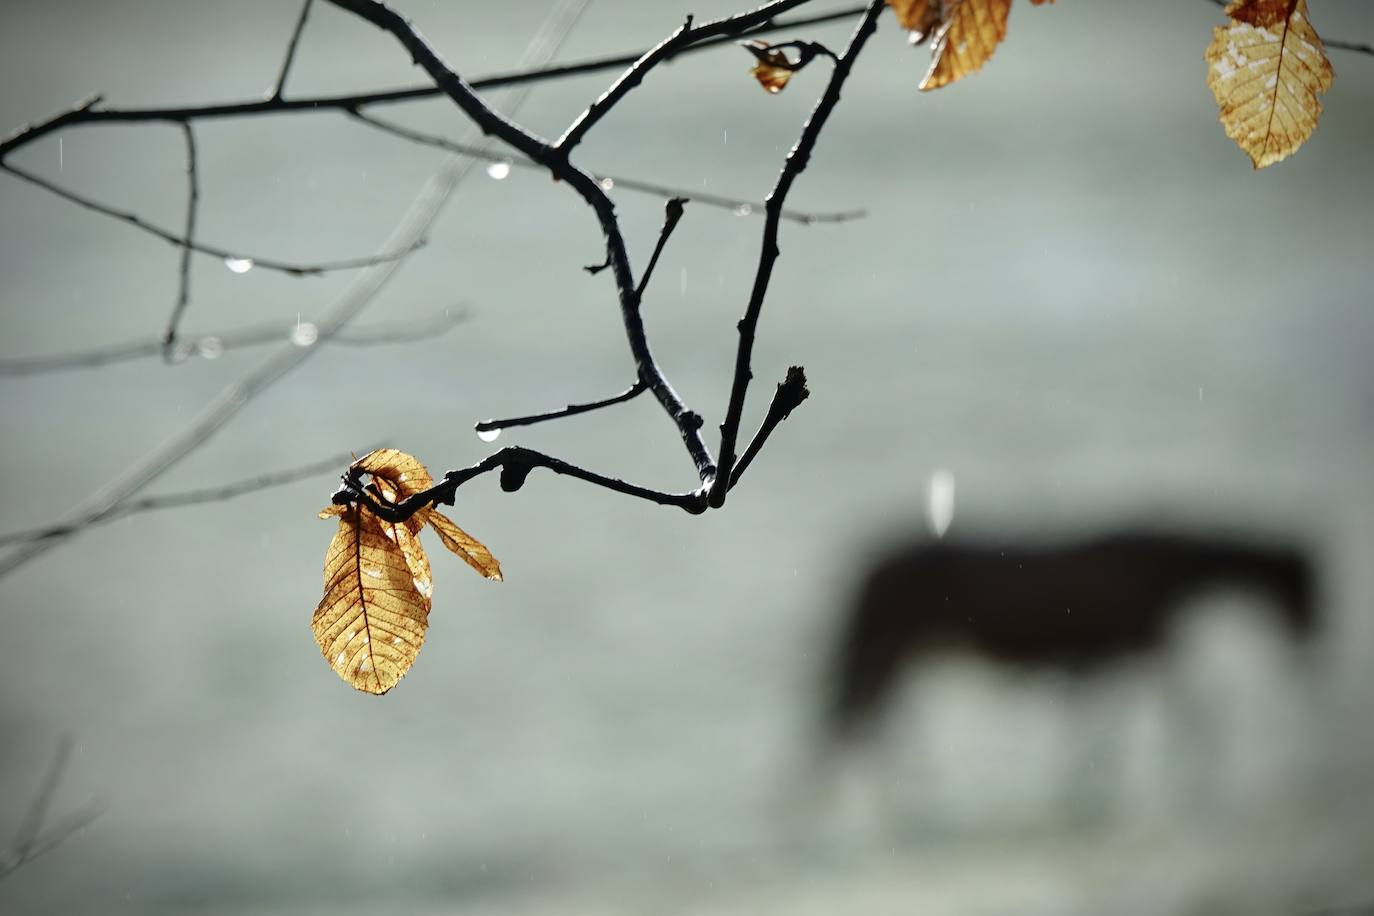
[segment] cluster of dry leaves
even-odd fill
[[[405,522],[393,523],[382,519],[362,505],[332,505],[319,513],[321,518],[338,517],[338,528],[327,552],[324,567],[324,594],[311,619],[315,638],[326,660],[341,678],[361,691],[380,695],[394,687],[416,659],[424,639],[434,589],[430,564],[418,534],[428,525],[444,545],[489,580],[502,580],[500,566],[486,547],[432,507],[423,508]],[[352,468],[371,477],[366,489],[379,503],[394,503],[434,486],[426,467],[414,457],[394,449],[378,449],[353,462]]]
[[[1224,129],[1259,169],[1279,161],[1294,152],[1315,130],[1322,107],[1316,95],[1330,87],[1333,74],[1323,46],[1308,17],[1306,0],[1233,0],[1225,9],[1230,25],[1217,27],[1205,55],[1208,66],[1207,83],[1215,95]],[[1012,0],[887,0],[900,24],[909,31],[912,45],[931,44],[931,63],[918,87],[923,92],[947,86],[981,69],[1005,37]],[[758,40],[745,44],[758,61],[751,72],[766,90],[775,94],[808,62]],[[1054,0],[1030,0],[1035,6]]]

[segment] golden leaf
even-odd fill
[[[444,546],[457,555],[486,578],[498,581],[503,581],[499,563],[486,547],[437,510],[429,509],[426,519],[439,536]]]
[[[938,21],[931,50],[932,62],[918,89],[928,91],[943,87],[979,70],[992,55],[1005,36],[1011,0],[941,0]]]
[[[1207,81],[1220,109],[1219,118],[1227,134],[1251,158],[1255,168],[1263,168],[1290,156],[1314,131],[1323,107],[1316,96],[1330,87],[1334,75],[1320,39],[1309,21],[1306,0],[1235,0],[1224,10],[1233,22],[1214,28],[1214,38],[1204,54],[1208,65]]]
[[[433,594],[432,568],[418,534],[426,523],[434,527],[444,545],[488,579],[502,580],[499,564],[485,546],[431,507],[422,508],[404,522],[393,523],[377,516],[366,507],[334,504],[319,512],[321,518],[339,517],[339,527],[325,560],[325,593],[311,620],[316,639],[327,661],[343,679],[361,691],[383,694],[396,684],[416,658],[423,641]],[[416,458],[394,449],[381,449],[365,455],[350,467],[372,477],[366,488],[374,499],[393,504],[433,487],[433,478]]]
[[[375,483],[385,483],[389,485],[389,491],[383,494],[388,501],[396,502],[433,487],[433,479],[423,464],[413,456],[395,449],[376,449],[356,460],[351,467],[369,473]],[[406,525],[412,533],[418,533],[425,523],[425,510],[421,510],[407,520]]]
[[[917,45],[923,43],[940,23],[942,5],[941,0],[887,0],[901,26],[909,31],[911,43]]]
[[[416,589],[416,578],[402,546],[386,533],[385,523],[360,507],[347,507],[339,516],[339,526],[326,556],[324,568],[324,595],[312,617],[312,629],[324,657],[340,677],[359,690],[380,695],[394,687],[416,658],[424,639],[429,607],[428,599]],[[393,536],[405,526],[392,526]]]

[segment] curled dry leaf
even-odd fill
[[[888,0],[900,24],[909,30],[911,43],[918,46],[933,36],[930,66],[918,88],[923,91],[941,88],[979,70],[992,56],[1006,34],[1011,0]],[[1030,0],[1035,6],[1054,0]]]
[[[887,0],[901,26],[908,30],[911,43],[915,45],[922,44],[940,23],[943,4],[940,0]]]
[[[312,618],[312,627],[323,655],[339,676],[359,690],[381,695],[391,689],[408,670],[422,645],[433,593],[432,568],[418,535],[426,523],[434,527],[444,545],[487,578],[501,580],[500,566],[485,546],[431,507],[423,508],[401,524],[384,520],[361,505],[331,505],[319,513],[321,518],[338,517],[340,526],[327,553],[324,574],[325,593]],[[416,458],[392,448],[373,451],[354,462],[352,469],[371,475],[367,488],[377,500],[393,504],[433,487],[433,478]]]
[[[941,13],[932,44],[932,63],[918,88],[923,91],[941,88],[979,70],[991,57],[1006,34],[1010,0],[945,0],[941,4]]]
[[[1334,75],[1320,38],[1310,23],[1306,0],[1234,0],[1225,10],[1232,22],[1214,29],[1214,37],[1205,54],[1208,67],[1207,81],[1220,109],[1219,118],[1227,134],[1248,154],[1257,170],[1277,162],[1292,154],[1314,132],[1323,107],[1316,96],[1330,87]]]
[[[764,89],[774,95],[783,89],[799,67],[796,63],[789,59],[784,51],[771,47],[767,42],[760,40],[751,40],[740,43],[756,58],[756,63],[750,72]]]
[[[359,690],[381,695],[394,687],[415,660],[422,645],[427,624],[428,602],[416,589],[412,573],[401,547],[385,533],[379,519],[358,506],[349,506],[338,514],[339,526],[326,556],[324,571],[325,593],[312,618],[312,630],[325,658],[340,677]]]
[[[503,579],[499,564],[486,547],[436,510],[431,509],[427,516],[427,522],[437,533],[445,547],[461,558],[474,569],[486,578],[498,581]]]

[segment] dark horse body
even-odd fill
[[[1306,556],[1295,548],[1252,544],[1231,538],[1130,530],[1072,543],[1046,546],[936,541],[905,545],[874,566],[862,583],[845,620],[833,662],[828,731],[837,741],[858,736],[878,717],[905,666],[933,654],[963,651],[1009,667],[1054,669],[1078,676],[1162,649],[1175,617],[1188,597],[1213,584],[1235,584],[1263,592],[1294,642],[1304,642],[1316,627],[1312,572]]]

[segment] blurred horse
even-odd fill
[[[1293,644],[1308,644],[1318,626],[1312,566],[1304,551],[1287,545],[1249,543],[1236,538],[1144,530],[1124,530],[1079,542],[1047,545],[922,541],[901,546],[873,566],[860,585],[845,618],[832,658],[825,731],[836,744],[850,743],[869,732],[896,691],[903,669],[929,658],[962,651],[1010,668],[1055,670],[1079,680],[1130,660],[1164,652],[1170,631],[1190,597],[1214,585],[1238,585],[1260,593]]]

